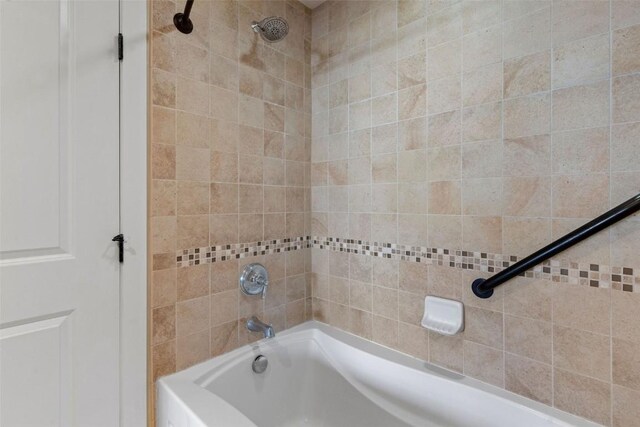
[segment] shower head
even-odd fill
[[[263,40],[270,43],[274,43],[283,39],[288,33],[289,27],[285,19],[277,16],[273,16],[264,19],[259,22],[254,21],[251,26],[256,33],[259,33]]]

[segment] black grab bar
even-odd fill
[[[563,251],[592,236],[598,232],[627,217],[640,210],[640,193],[635,196],[575,230],[562,237],[500,272],[487,279],[480,278],[473,281],[471,286],[473,292],[477,297],[485,299],[493,296],[493,289],[507,281],[521,274],[540,263]]]

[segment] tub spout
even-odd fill
[[[275,337],[275,333],[273,327],[259,320],[256,316],[252,316],[252,317],[248,319],[246,325],[247,329],[253,332],[262,332],[265,338],[271,338]]]

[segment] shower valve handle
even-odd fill
[[[263,299],[266,297],[267,288],[269,283],[267,270],[264,266],[258,263],[253,263],[244,267],[239,279],[239,284],[242,292],[248,295],[261,295]]]

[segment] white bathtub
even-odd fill
[[[271,427],[308,426],[344,427],[445,426],[494,427],[592,426],[596,424],[469,378],[439,368],[317,322],[309,322],[278,334],[276,338],[260,341],[159,380],[157,384],[157,427],[237,427],[250,426]],[[267,356],[269,363],[267,370],[259,375],[252,371],[252,361],[260,354]]]

